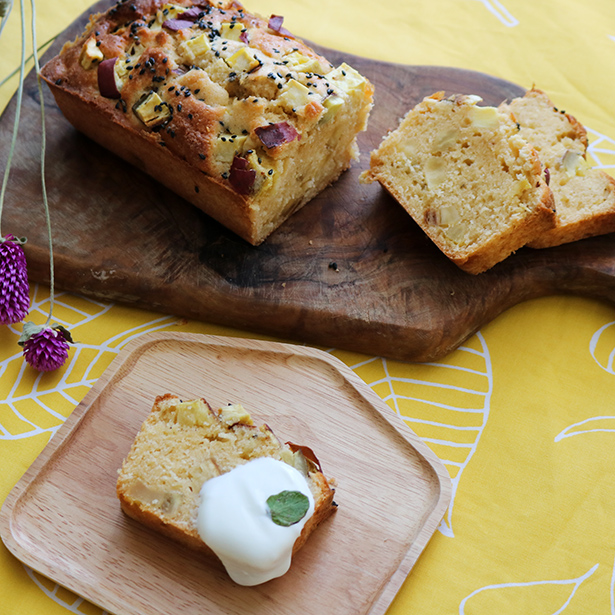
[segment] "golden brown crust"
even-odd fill
[[[246,12],[238,2],[197,2],[182,0],[167,4],[162,0],[134,0],[116,4],[105,13],[93,17],[81,37],[64,45],[62,52],[43,67],[42,73],[64,114],[80,131],[142,169],[254,245],[260,243],[290,215],[332,182],[348,167],[356,152],[356,134],[365,129],[374,87],[352,69],[342,73],[292,34],[268,28],[268,20]],[[275,124],[288,130],[279,141],[263,138],[261,131]],[[100,86],[99,75],[103,61],[108,61],[103,71],[115,86]],[[182,14],[193,8],[197,13],[182,21]],[[237,159],[244,172],[232,170]],[[109,77],[109,63],[114,61],[113,77]],[[183,23],[177,30],[173,22]]]
[[[225,226],[252,244],[258,244],[264,239],[255,226],[248,199],[232,190],[227,184],[206,175],[200,170],[168,149],[159,146],[155,133],[138,132],[130,129],[116,119],[115,114],[103,113],[89,101],[67,93],[60,88],[50,85],[63,114],[75,128],[104,147],[153,177],[177,194],[206,212]]]
[[[509,256],[518,249],[526,244],[527,237],[542,233],[553,228],[554,220],[554,202],[552,192],[543,183],[539,206],[536,209],[532,218],[518,223],[511,227],[504,238],[494,237],[482,244],[479,249],[459,254],[451,250],[450,245],[442,241],[438,237],[429,235],[429,227],[420,220],[415,220],[440,250],[461,269],[468,273],[476,275],[489,269]],[[394,184],[383,178],[378,180],[396,200],[402,204],[403,196],[396,189]]]

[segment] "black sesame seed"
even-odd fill
[[[57,85],[61,84],[62,80],[63,79],[59,78],[55,81],[56,86]]]
[[[227,172],[223,172],[225,173],[221,173],[223,174],[221,175],[223,179],[228,179],[229,174]]]
[[[193,115],[190,113],[189,112],[188,117],[190,120],[193,119]]]
[[[200,92],[200,88],[198,88],[194,90],[194,93],[197,94]]]
[[[194,188],[196,193],[199,193],[199,187],[195,185],[195,187]]]
[[[205,160],[206,158],[205,154],[199,153],[199,156],[201,160]]]
[[[268,174],[268,175],[272,175],[274,171],[272,170],[274,169],[269,169]]]

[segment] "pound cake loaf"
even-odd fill
[[[502,110],[513,114],[515,121],[520,125],[520,135],[536,148],[543,164],[548,170],[551,190],[554,196],[557,215],[557,226],[529,243],[530,247],[537,248],[551,247],[593,236],[615,231],[615,179],[600,169],[590,168],[586,160],[587,141],[586,130],[574,116],[557,109],[545,93],[533,87],[524,95],[500,106]]]
[[[480,97],[460,95],[447,98],[440,92],[426,98],[407,114],[397,129],[389,133],[378,148],[371,153],[370,169],[362,174],[361,179],[366,182],[377,180],[406,210],[444,254],[462,269],[473,274],[482,273],[555,225],[552,194],[544,179],[541,164],[536,151],[519,136],[519,129],[509,115],[493,107],[476,105]]]
[[[321,471],[318,460],[309,448],[279,441],[267,425],[256,426],[244,408],[238,404],[226,406],[216,412],[202,399],[183,401],[174,395],[167,394],[156,398],[153,408],[141,428],[119,472],[117,490],[122,509],[132,518],[192,548],[217,555],[233,579],[240,584],[253,585],[285,573],[290,565],[290,558],[305,542],[312,531],[337,508],[333,500],[334,490]],[[312,503],[310,513],[293,527],[280,527],[263,514],[255,517],[254,510],[279,490],[270,481],[279,472],[292,477]],[[286,553],[281,557],[270,552],[278,539],[286,540]],[[250,561],[250,548],[258,549],[257,557],[266,561]],[[230,534],[231,547],[218,544],[226,535]],[[209,527],[207,515],[223,515]],[[205,504],[214,509],[204,511]],[[294,531],[290,537],[285,534]]]
[[[59,55],[43,66],[42,73],[65,117],[80,131],[144,171],[256,246],[285,220],[339,176],[358,155],[356,135],[366,127],[374,90],[370,83],[346,63],[336,67],[282,27],[283,17],[274,15],[268,20],[247,12],[237,1],[178,0],[170,4],[161,0],[121,0],[103,14],[94,15],[84,33],[73,42],[66,43]]]

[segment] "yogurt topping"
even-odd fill
[[[202,539],[219,557],[233,581],[241,585],[250,586],[262,583],[285,574],[290,567],[293,546],[305,524],[314,512],[314,500],[305,477],[298,470],[283,462],[270,458],[257,458],[230,471],[205,482],[200,492],[201,500],[197,520],[197,529]],[[309,499],[309,507],[305,516],[298,522],[289,526],[278,525],[272,521],[266,499],[283,491],[299,491]]]

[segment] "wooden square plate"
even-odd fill
[[[140,337],[124,348],[6,499],[0,517],[0,534],[11,552],[30,567],[116,615],[166,615],[170,613],[229,614],[375,615],[384,613],[443,516],[451,495],[450,478],[439,460],[386,404],[342,362],[321,350],[278,343],[177,333],[156,333]],[[337,513],[323,523],[297,555],[287,575],[256,587],[240,587],[230,580],[217,560],[209,559],[141,526],[122,513],[115,492],[117,472],[156,395],[170,392],[184,398],[205,397],[213,407],[240,401],[259,423],[267,422],[279,438],[313,446],[327,475],[337,479]]]

